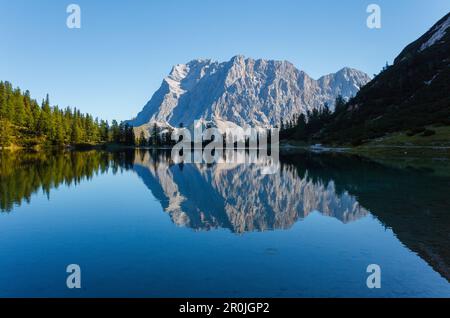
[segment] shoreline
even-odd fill
[[[420,145],[379,145],[379,144],[354,147],[350,146],[329,146],[320,144],[310,145],[297,145],[289,143],[280,143],[280,152],[286,152],[305,151],[315,153],[333,153],[358,155],[371,158],[381,158],[379,157],[396,158],[401,157],[406,158],[410,157],[427,159],[438,158],[450,159],[450,146]],[[7,147],[0,147],[0,151],[21,151],[40,152],[60,150],[65,151],[102,150],[124,150],[128,149],[143,150],[172,150],[171,146],[157,146],[159,147],[147,146],[143,147],[115,144],[105,144],[91,145],[86,144],[82,145],[52,146],[23,147],[15,145]],[[236,149],[239,150],[248,148]]]
[[[368,145],[355,147],[347,146],[328,146],[319,144],[313,145],[295,145],[287,143],[280,146],[280,150],[302,150],[317,153],[344,153],[362,155],[390,155],[395,156],[420,155],[424,157],[428,157],[436,155],[442,156],[450,158],[450,146],[441,146],[419,145]]]

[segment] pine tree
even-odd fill
[[[138,145],[141,147],[145,147],[147,144],[147,142],[144,131],[142,130],[141,129],[140,136],[138,141]]]
[[[125,144],[129,146],[134,146],[136,142],[136,140],[133,127],[127,124],[124,125],[125,137]]]
[[[27,89],[22,98],[23,98],[24,112],[24,118],[25,126],[30,130],[34,129],[34,120],[31,107],[32,107],[32,102],[31,98],[30,93]]]
[[[13,99],[14,115],[13,119],[13,123],[21,127],[24,126],[25,120],[25,116],[23,100],[20,89],[15,89],[12,97]]]
[[[298,116],[296,126],[295,137],[299,139],[300,140],[305,140],[306,138],[307,125],[306,118],[306,117],[303,113]]]
[[[323,108],[321,109],[320,116],[321,125],[322,127],[329,122],[332,116],[332,113],[329,107],[328,103],[325,103]]]
[[[340,95],[339,94],[335,101],[335,112],[336,114],[340,113],[345,110],[346,103],[344,98]]]
[[[75,118],[72,124],[71,133],[70,143],[73,145],[79,144],[81,140],[81,136],[80,129],[79,127],[76,119]]]
[[[31,101],[30,109],[32,120],[32,124],[33,124],[31,128],[34,132],[36,132],[38,131],[38,127],[40,115],[41,110],[38,103],[34,100]]]
[[[7,97],[6,87],[5,85],[1,80],[0,85],[0,119],[6,118],[7,116]]]
[[[7,82],[5,82],[5,95],[4,118],[8,119],[12,124],[14,117],[14,103],[12,95],[13,95],[13,89],[11,83]]]
[[[52,117],[48,93],[46,97],[46,98],[42,103],[41,109],[40,116],[38,120],[38,128],[37,130],[39,135],[48,135],[51,133],[52,127],[51,117]]]
[[[6,119],[0,119],[0,147],[7,147],[10,145],[11,141],[11,136],[12,132],[10,122]]]
[[[172,131],[169,130],[168,132],[164,134],[163,143],[168,146],[172,144],[171,136],[172,132]]]
[[[29,90],[22,92],[19,88],[15,88],[8,82],[0,82],[0,101],[1,141],[3,145],[13,142],[19,145],[32,145],[43,143],[57,145],[76,144],[85,143],[96,144],[102,142],[114,142],[129,145],[135,145],[136,141],[134,133],[134,128],[124,123],[119,124],[113,120],[111,128],[107,121],[99,120],[88,114],[82,114],[79,109],[67,107],[63,110],[56,106],[51,106],[48,93],[40,106],[35,100],[31,98]]]
[[[100,136],[101,142],[108,142],[110,141],[109,130],[110,130],[108,122],[102,120],[100,123],[100,129],[99,127],[100,132]]]
[[[160,143],[158,132],[158,127],[156,123],[154,123],[151,135],[152,143],[153,146],[158,146]],[[180,122],[180,128],[184,127],[183,126],[182,122],[181,124]]]
[[[116,143],[120,143],[121,136],[120,135],[120,129],[117,121],[113,119],[111,127],[112,141]]]
[[[54,112],[54,121],[53,119],[54,125],[54,135],[52,138],[52,143],[60,146],[65,144],[65,134],[63,122],[63,116],[62,112],[57,109]]]

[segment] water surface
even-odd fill
[[[89,151],[81,152],[25,154],[0,154],[0,297],[91,297],[95,296],[132,297],[301,297],[336,296],[389,297],[450,297],[450,201],[449,196],[450,178],[444,174],[426,170],[395,168],[363,159],[341,155],[303,153],[282,156],[279,172],[272,175],[261,174],[262,164],[173,164],[166,153],[143,151],[114,152]],[[67,264],[79,264],[82,271],[82,289],[72,291],[66,287]],[[382,285],[380,289],[369,289],[366,285],[368,264],[379,264],[382,270]]]

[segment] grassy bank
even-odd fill
[[[376,139],[363,145],[357,147],[353,147],[350,152],[366,156],[378,158],[383,157],[400,158],[409,157],[432,158],[450,158],[450,126],[429,126],[413,131],[401,132],[390,134],[384,137]]]

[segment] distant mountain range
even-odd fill
[[[209,122],[218,127],[233,125],[259,127],[272,127],[301,114],[314,109],[321,108],[327,103],[332,110],[335,100],[338,95],[349,98],[355,95],[370,79],[368,75],[363,72],[350,68],[344,68],[336,73],[327,75],[315,80],[289,62],[260,59],[256,60],[239,55],[226,62],[222,63],[199,59],[183,64],[176,65],[140,113],[128,123],[136,127],[156,123],[161,126],[168,125],[174,127],[191,125],[195,119]]]
[[[426,125],[450,125],[450,12],[435,24],[431,29],[418,39],[409,45],[401,52],[392,65],[386,68],[369,83],[360,90],[356,96],[346,106],[346,110],[337,115],[335,119],[322,130],[320,138],[326,142],[335,143],[344,143],[357,140],[364,141],[384,136],[388,133],[400,131],[418,131]]]

